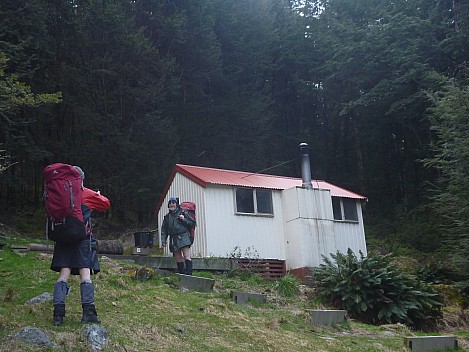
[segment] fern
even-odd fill
[[[383,324],[396,323],[403,323],[411,327],[420,329],[433,326],[441,315],[440,309],[442,305],[440,297],[425,283],[410,275],[402,272],[391,263],[391,254],[385,255],[373,253],[366,257],[360,252],[360,259],[349,249],[347,254],[340,253],[332,254],[330,258],[323,256],[323,264],[312,272],[321,300],[325,303],[340,309],[344,309],[354,318],[367,323]]]

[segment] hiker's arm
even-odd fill
[[[187,211],[184,211],[180,214],[184,216],[181,219],[181,217],[179,218],[181,223],[183,223],[186,227],[191,228],[196,226],[196,222],[190,215]]]
[[[99,212],[102,212],[108,210],[110,206],[110,202],[108,198],[104,196],[99,193],[85,187],[83,193],[83,204],[85,204],[90,207],[93,211],[95,210]]]

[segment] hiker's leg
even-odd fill
[[[54,311],[53,312],[53,324],[57,326],[61,325],[65,316],[65,299],[69,292],[69,287],[67,281],[70,275],[71,271],[69,268],[61,268],[58,279],[54,285],[53,300]]]
[[[193,269],[193,264],[191,258],[190,248],[189,246],[181,248],[182,252],[182,253],[185,260],[185,274],[188,275],[192,275]]]
[[[191,254],[190,247],[188,246],[181,248],[182,256],[183,256],[185,260],[191,260]]]
[[[185,272],[185,270],[184,257],[183,257],[181,249],[179,249],[174,252],[174,253],[176,260],[178,272],[180,274],[184,274]]]
[[[61,268],[61,269],[59,273],[59,280],[67,282],[71,274],[71,269],[69,268]]]
[[[91,281],[91,272],[89,268],[83,268],[79,269],[80,278],[82,282],[85,281]]]
[[[100,323],[101,322],[97,315],[94,298],[95,295],[94,286],[91,280],[90,268],[81,268],[80,271],[81,282],[80,285],[81,301],[83,310],[82,322]]]
[[[176,261],[179,262],[184,261],[184,260],[181,249],[179,249],[175,251],[174,254]]]

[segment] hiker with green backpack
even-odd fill
[[[92,234],[91,223],[91,216],[93,211],[105,211],[111,206],[108,198],[94,191],[83,186],[85,175],[80,167],[57,163],[47,166],[44,170],[44,200],[47,216],[46,234],[55,241],[54,252],[50,270],[58,272],[59,277],[54,286],[53,301],[54,308],[53,317],[53,324],[57,326],[62,325],[65,315],[65,299],[69,292],[68,280],[71,275],[80,275],[80,290],[83,313],[81,321],[87,323],[100,323],[95,307],[94,296],[94,286],[90,276],[99,272],[100,268],[96,248],[96,237]]]
[[[187,211],[182,209],[177,198],[171,197],[168,202],[168,212],[164,217],[161,229],[161,234],[162,246],[165,247],[168,245],[168,236],[170,241],[169,246],[170,251],[175,255],[178,272],[180,274],[192,275],[193,269],[190,248],[193,242],[191,238],[191,229],[195,228],[196,222]]]

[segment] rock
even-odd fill
[[[52,300],[53,299],[53,295],[52,294],[48,292],[44,292],[44,293],[40,295],[33,298],[25,303],[29,305],[41,303]]]
[[[156,272],[154,269],[146,267],[144,267],[137,270],[136,269],[135,279],[140,280],[151,280],[156,276]]]
[[[16,335],[18,339],[29,344],[37,345],[47,347],[52,347],[53,344],[47,335],[41,330],[37,328],[33,327],[25,327],[19,331]]]
[[[83,330],[84,335],[88,343],[93,350],[101,350],[107,344],[108,340],[108,334],[107,330],[103,327],[99,325],[95,324],[86,325]]]

